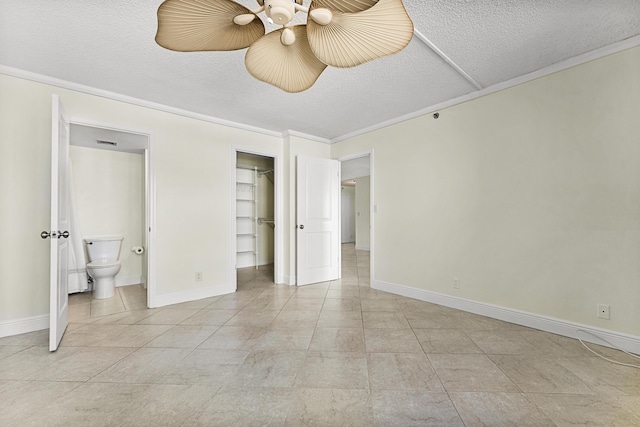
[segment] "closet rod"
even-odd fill
[[[275,221],[272,219],[262,218],[258,218],[258,224],[263,225],[261,224],[266,224],[272,228],[275,229]]]
[[[258,173],[266,173],[274,170],[272,169],[264,169],[256,168],[255,166],[241,165],[237,164],[239,165],[236,165],[236,168],[241,169],[250,170],[252,171],[257,170]]]

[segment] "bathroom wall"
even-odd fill
[[[132,246],[143,246],[144,202],[144,155],[75,146],[70,146],[70,157],[73,167],[73,184],[77,201],[78,217],[83,237],[91,237],[109,235],[123,235],[120,259],[122,267],[116,278],[116,284],[120,286],[140,283],[143,276],[142,261],[144,256],[137,255],[131,251]]]

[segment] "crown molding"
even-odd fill
[[[640,35],[579,55],[535,71],[461,96],[447,101],[429,106],[408,114],[391,119],[330,139],[304,133],[289,129],[282,132],[275,131],[218,118],[174,107],[91,87],[11,67],[0,65],[0,74],[11,76],[100,97],[160,111],[219,125],[279,138],[292,136],[329,144],[333,144],[419,117],[496,92],[528,82],[582,64],[635,47],[640,46]]]
[[[558,72],[629,49],[640,46],[640,35],[639,35],[568,59],[524,75],[502,82],[493,85],[477,91],[472,92],[450,100],[427,107],[417,111],[401,116],[331,139],[332,144],[356,137],[371,132],[422,116],[493,93],[525,83]]]
[[[0,74],[6,75],[36,82],[99,97],[159,111],[219,125],[227,127],[239,129],[274,137],[283,138],[283,133],[214,117],[170,106],[112,92],[59,79],[11,67],[0,65]]]
[[[321,137],[300,132],[293,130],[289,129],[285,131],[284,131],[282,135],[284,139],[285,138],[291,136],[305,139],[323,143],[330,144],[333,142],[329,139]]]

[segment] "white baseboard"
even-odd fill
[[[621,349],[636,354],[640,354],[640,337],[577,323],[569,321],[498,306],[434,292],[386,282],[376,280],[372,280],[371,287],[375,289],[464,311],[513,323],[576,339],[578,331],[583,331],[580,335],[581,340],[604,346]]]
[[[365,251],[370,251],[370,246],[356,246],[355,248],[356,250]]]
[[[290,286],[295,286],[296,284],[296,276],[292,276],[284,275],[284,284],[288,284]]]
[[[254,267],[256,267],[255,263],[251,262],[247,263],[246,264],[246,265],[242,263],[237,263],[236,265],[236,269],[256,268]],[[258,265],[258,268],[265,266],[274,264],[274,262],[272,261],[268,261],[264,262],[260,262]]]
[[[10,336],[31,332],[37,331],[49,328],[49,324],[50,316],[48,315],[43,315],[0,322],[0,338]]]
[[[209,287],[166,294],[156,295],[153,301],[149,301],[149,307],[154,308],[174,304],[192,301],[207,298],[233,293],[237,290],[234,285],[223,284]]]
[[[144,283],[144,278],[141,276],[126,276],[122,277],[120,276],[116,276],[115,280],[116,284],[116,287],[135,285]]]

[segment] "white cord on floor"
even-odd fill
[[[578,335],[581,332],[591,335],[608,344],[613,348],[617,350],[621,351],[630,356],[637,359],[640,359],[640,356],[631,353],[617,347],[606,340],[590,332],[580,329],[576,330],[576,337],[583,346],[588,350],[599,357],[612,363],[619,365],[640,369],[639,365],[630,364],[616,361],[608,358],[600,354],[588,347]]]

